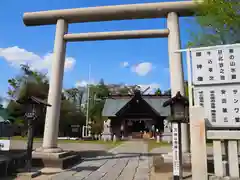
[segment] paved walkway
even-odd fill
[[[149,180],[150,173],[151,169],[151,162],[150,157],[146,156],[145,154],[148,150],[147,144],[141,141],[129,141],[125,143],[110,151],[108,155],[100,156],[93,158],[87,158],[82,162],[71,169],[60,173],[56,175],[51,177],[50,179],[55,180]]]

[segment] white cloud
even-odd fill
[[[88,82],[84,80],[82,81],[77,81],[75,85],[77,87],[86,87],[88,83]]]
[[[10,100],[6,98],[2,98],[2,100],[0,104],[2,104],[4,108],[7,108],[8,104],[9,104]]]
[[[121,63],[121,67],[125,67],[123,68],[129,67],[129,63],[126,61]]]
[[[136,73],[140,76],[146,76],[153,68],[152,63],[148,62],[142,62],[144,63],[140,63],[132,67],[132,71]]]
[[[89,81],[83,80],[79,81],[78,80],[75,84],[75,87],[86,87],[88,83],[89,84],[95,84],[97,83],[93,80]]]
[[[0,49],[0,57],[2,57],[10,64],[15,67],[19,67],[20,64],[28,64],[32,69],[41,71],[43,70],[47,70],[45,71],[50,72],[51,70],[51,66],[53,55],[53,53],[48,53],[42,57],[34,53],[18,47],[19,46],[13,46],[15,47],[1,48]],[[76,60],[72,57],[66,57],[65,62],[65,71],[70,70],[73,68],[76,62]]]

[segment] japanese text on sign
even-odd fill
[[[197,51],[192,52],[192,58],[193,80],[194,85],[209,84],[230,83],[235,82],[240,82],[240,70],[239,72],[236,70],[240,69],[240,61],[235,61],[240,58],[240,47],[236,47],[238,48],[233,48],[217,49],[213,50]]]
[[[203,104],[202,105],[204,108],[206,117],[212,126],[225,127],[225,126],[232,127],[240,127],[240,85],[220,85],[222,86],[208,87],[198,87],[194,89],[194,94],[195,104],[199,105]],[[200,96],[204,96],[204,100],[202,103]]]
[[[230,47],[225,46],[203,50],[197,50],[191,51],[192,80],[194,95],[194,105],[198,105],[204,107],[205,112],[205,116],[208,121],[207,124],[213,127],[221,127],[228,128],[226,127],[240,128],[240,93],[237,91],[240,91],[240,61],[237,60],[240,59],[240,44]]]
[[[178,124],[176,123],[172,123],[172,139],[173,161],[173,175],[179,176],[180,172],[180,166],[179,147],[180,149],[179,144],[179,133]]]

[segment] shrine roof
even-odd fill
[[[132,95],[128,95],[130,96],[111,96],[111,98],[107,98],[105,102],[104,107],[102,112],[102,116],[111,117],[115,117],[117,112],[123,108],[134,96]],[[142,99],[146,101],[150,106],[162,116],[169,116],[170,114],[170,107],[163,107],[163,103],[170,98],[169,96],[165,96],[147,95],[142,95]]]
[[[148,94],[144,94],[140,96],[144,97],[142,98],[147,98],[162,99],[166,98],[168,99],[172,97],[168,95],[162,95]],[[135,96],[134,95],[134,94],[125,95],[117,94],[113,94],[109,96],[109,98],[120,99],[130,99]]]

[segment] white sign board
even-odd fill
[[[208,125],[214,127],[225,127],[240,128],[240,44],[235,46],[221,46],[214,48],[201,50],[201,48],[191,51],[192,78],[194,101],[194,105],[199,105],[204,107],[205,112],[205,116],[208,122]]]
[[[219,85],[221,86],[202,87],[198,87],[194,88],[194,103],[203,107],[204,107],[205,115],[206,118],[212,127],[240,127],[240,85]]]
[[[9,151],[10,149],[10,140],[0,140],[0,151]]]
[[[173,158],[173,175],[175,176],[179,176],[180,174],[180,164],[179,149],[180,151],[179,142],[179,131],[178,124],[176,123],[172,123],[172,148],[173,156],[172,154]]]
[[[193,83],[194,85],[213,84],[231,83],[235,82],[236,83],[240,83],[240,46],[233,48],[224,48],[224,45],[222,49],[217,48],[219,49],[204,50],[200,51],[195,50],[191,52],[192,59],[192,63]]]

